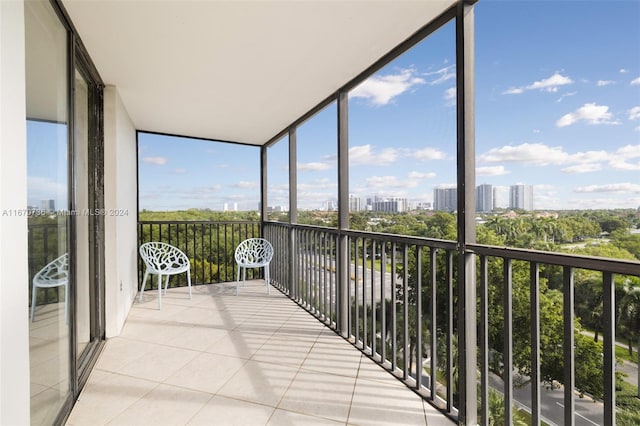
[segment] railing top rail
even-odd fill
[[[468,251],[476,254],[497,257],[556,265],[607,272],[625,275],[640,276],[640,262],[631,260],[598,257],[558,252],[549,252],[526,249],[492,246],[476,244],[469,244],[465,246]]]
[[[393,242],[404,244],[411,244],[421,246],[426,246],[450,250],[454,250],[458,247],[455,241],[435,239],[421,237],[391,234],[385,233],[357,230],[341,230],[334,228],[324,227],[316,225],[298,224],[291,224],[279,222],[264,222],[264,225],[272,225],[286,227],[292,227],[298,229],[324,232],[336,235],[347,235],[353,237],[363,238]]]
[[[208,220],[139,220],[137,224],[201,224],[259,224],[262,222],[258,221],[245,220],[237,221],[230,221]]]

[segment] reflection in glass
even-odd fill
[[[29,261],[29,282],[24,284],[30,287],[28,306],[29,313],[33,315],[30,325],[31,424],[52,424],[70,393],[70,374],[68,301],[66,293],[69,289],[67,260],[68,248],[68,163],[67,34],[48,1],[25,2],[27,129],[27,160],[29,217],[28,221],[29,231],[28,249]]]

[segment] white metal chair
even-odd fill
[[[238,270],[236,286],[236,296],[238,293],[240,278],[240,272],[243,271],[243,287],[246,281],[246,271],[247,269],[264,267],[264,273],[265,283],[270,294],[269,264],[272,259],[274,250],[270,242],[262,238],[251,238],[245,240],[239,244],[235,251],[235,259],[238,265]]]
[[[191,300],[191,288],[190,265],[189,259],[182,251],[175,247],[162,242],[149,242],[141,245],[139,249],[140,254],[145,264],[145,272],[139,297],[139,301],[141,302],[147,279],[150,274],[154,274],[158,275],[158,305],[160,310],[162,306],[162,286],[163,282],[162,278],[165,277],[164,288],[165,296],[168,286],[169,280],[169,276],[186,272],[189,290],[189,297]]]
[[[35,311],[37,300],[37,292],[38,288],[49,288],[65,286],[65,322],[68,322],[69,290],[68,266],[69,262],[68,253],[65,253],[44,266],[34,277],[32,281],[31,321],[35,321]]]

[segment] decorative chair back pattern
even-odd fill
[[[274,252],[273,247],[268,240],[261,238],[250,238],[241,242],[236,249],[234,257],[238,265],[238,271],[236,285],[236,295],[238,294],[241,271],[243,278],[243,286],[246,280],[246,270],[253,268],[264,268],[264,273],[265,283],[270,294],[269,262],[270,264]]]
[[[169,273],[173,274],[183,272],[189,268],[189,259],[182,251],[168,244],[161,242],[149,242],[140,246],[140,254],[146,266],[151,273],[157,273],[162,274]]]
[[[68,253],[65,253],[48,264],[44,267],[34,276],[33,280],[37,287],[54,287],[66,284],[68,280],[68,272],[69,258]]]
[[[189,258],[179,249],[166,243],[160,242],[150,242],[140,245],[139,252],[145,264],[145,271],[143,280],[140,291],[139,299],[141,303],[147,280],[150,274],[154,274],[158,276],[158,306],[160,310],[162,306],[163,282],[164,278],[164,294],[166,295],[169,283],[169,276],[186,272],[189,291],[189,297],[191,300],[191,287],[190,264]]]
[[[64,286],[65,294],[65,322],[68,323],[69,311],[69,257],[67,252],[52,261],[46,265],[33,277],[32,284],[31,321],[35,321],[35,310],[37,302],[37,292],[38,288],[50,288]]]
[[[259,267],[269,263],[273,256],[273,248],[270,242],[265,239],[259,238],[251,238],[246,240],[245,240],[236,248],[235,255],[235,259],[238,264],[242,266],[253,267]]]

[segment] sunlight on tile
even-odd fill
[[[443,425],[451,422],[387,372],[292,301],[274,289],[267,295],[263,280],[248,281],[236,297],[234,283],[229,283],[194,287],[192,300],[184,288],[169,290],[160,311],[153,291],[146,291],[141,304],[136,300],[121,335],[108,340],[66,424],[75,426],[114,425],[369,425]],[[44,383],[38,388],[44,401],[48,396],[49,385]],[[50,383],[57,386],[55,377],[51,377]]]

